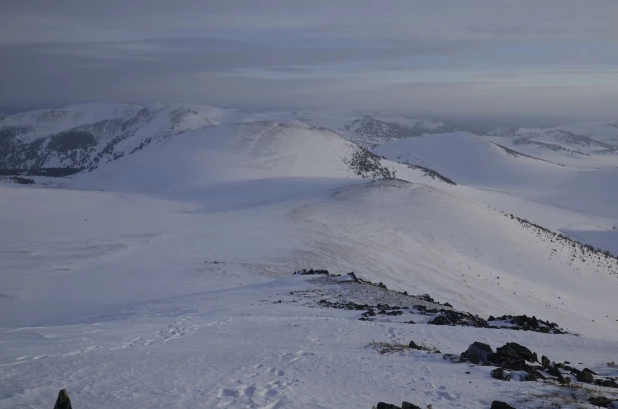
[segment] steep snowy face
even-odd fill
[[[93,168],[102,163],[114,160],[143,148],[147,144],[193,129],[217,123],[187,108],[160,105],[144,106],[121,104],[87,104],[68,107],[64,109],[29,112],[9,116],[0,122],[0,169],[24,169],[57,167],[78,169]]]

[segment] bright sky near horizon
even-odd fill
[[[6,0],[0,3],[0,102],[61,101],[185,101],[248,108],[342,108],[425,113],[434,115],[519,116],[618,117],[618,2],[607,0],[430,0],[330,0],[228,0],[224,1],[184,0],[110,0],[103,2],[76,0]]]

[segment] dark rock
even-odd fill
[[[538,362],[538,358],[536,353],[534,353],[527,348],[519,344],[510,342],[506,344],[502,347],[497,349],[497,354],[504,354],[505,356],[509,356],[518,358],[522,358],[530,362]]]
[[[498,317],[490,316],[487,322],[503,321],[510,325],[502,326],[495,326],[493,327],[515,330],[521,330],[557,334],[566,334],[567,332],[560,328],[558,324],[547,321],[540,320],[535,317],[529,317],[525,315],[517,316],[505,315]]]
[[[402,404],[401,409],[422,409],[418,406],[404,401]]]
[[[547,378],[541,374],[541,373],[534,369],[525,369],[528,374],[527,378],[526,376],[526,381],[546,380]]]
[[[298,275],[329,275],[329,274],[328,270],[323,270],[319,269],[313,270],[315,269],[305,270],[307,269],[303,269],[298,271],[297,271],[293,274]]]
[[[542,366],[545,368],[547,368],[549,367],[551,363],[549,359],[549,358],[544,355],[543,355],[541,359]]]
[[[594,382],[594,379],[593,374],[587,371],[581,371],[577,376],[577,381],[585,383],[590,384]]]
[[[532,353],[529,349],[516,343],[508,343],[497,349],[496,353],[489,358],[491,362],[504,367],[504,368],[518,371],[528,368],[527,362],[537,362],[538,360],[536,353]]]
[[[374,310],[373,309],[369,309],[367,312],[363,313],[364,318],[365,317],[372,316],[376,316],[376,314]]]
[[[401,408],[395,405],[390,404],[382,402],[379,402],[376,407],[376,409],[401,409]]]
[[[500,401],[493,401],[490,409],[515,409],[515,408],[504,402]]]
[[[557,379],[561,384],[565,384],[566,380],[557,366],[549,366],[551,367],[547,368],[547,373],[552,376],[555,376]]]
[[[441,309],[440,314],[433,319],[428,322],[428,324],[433,325],[467,326],[484,328],[488,328],[487,321],[468,313],[464,313],[452,310]]]
[[[410,341],[409,346],[409,348],[419,350],[423,348],[417,344],[413,341]]]
[[[592,397],[588,400],[591,404],[596,406],[598,407],[602,407],[607,408],[612,403],[612,399],[610,399],[605,397],[600,396],[596,397]]]
[[[59,393],[55,404],[54,409],[72,409],[71,401],[67,392],[64,388]]]
[[[461,357],[466,359],[471,362],[477,364],[487,362],[489,362],[489,357],[495,354],[491,347],[487,344],[479,342],[475,342],[471,344],[465,352],[461,354]]]
[[[354,272],[351,272],[346,275],[350,276],[353,280],[354,282],[358,283],[359,281],[358,277],[356,276]]]
[[[595,385],[606,387],[614,388],[618,388],[618,383],[615,381],[611,379],[595,379],[594,382]]]
[[[491,377],[495,379],[501,380],[505,380],[506,377],[505,376],[504,369],[499,367],[491,371]]]

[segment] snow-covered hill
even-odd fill
[[[83,158],[88,170],[63,178],[32,177],[36,184],[25,186],[2,182],[0,192],[0,408],[49,406],[58,390],[67,387],[76,407],[104,406],[249,408],[370,407],[381,401],[468,408],[488,407],[492,400],[505,400],[522,409],[564,403],[569,399],[588,409],[587,398],[597,394],[618,398],[612,388],[593,383],[618,375],[610,363],[618,352],[618,259],[558,234],[558,230],[595,243],[610,243],[618,226],[614,169],[585,169],[559,165],[464,132],[407,137],[417,122],[331,113],[253,113],[193,105],[147,106],[113,105],[86,114],[83,106],[60,111],[52,122],[4,135],[16,167],[75,166]],[[558,362],[572,361],[599,374],[588,384],[572,379],[576,387],[566,388],[553,379],[543,382],[506,382],[490,377],[492,367],[455,364],[446,354],[460,355],[474,340],[497,346],[516,341]],[[570,334],[431,324],[429,318],[453,309],[483,317],[525,314],[554,322]],[[343,277],[291,276],[295,270],[326,269]],[[30,162],[14,154],[16,146],[40,146]],[[12,125],[35,123],[39,112],[7,118]],[[440,349],[441,355],[406,348],[411,340]],[[374,344],[380,341],[402,352],[380,355]],[[381,285],[361,284],[345,273],[350,272]],[[367,146],[379,145],[372,153],[352,141],[356,134]],[[437,132],[447,125],[433,122],[421,125]],[[83,136],[61,136],[92,134],[92,146],[82,146]]]
[[[353,111],[315,112],[248,112],[193,104],[151,105],[146,106],[108,103],[72,105],[65,108],[28,112],[10,115],[0,120],[0,169],[71,168],[75,170],[96,168],[99,164],[111,161],[135,152],[147,145],[188,131],[215,125],[247,124],[265,122],[276,122],[296,127],[332,129],[348,139],[365,147],[372,147],[391,140],[428,133],[436,133],[450,128],[444,122],[435,120],[413,120],[400,117],[385,117],[378,119]]]
[[[551,128],[535,128],[531,129],[508,126],[500,127],[490,132],[487,139],[525,153],[572,166],[595,168],[602,167],[618,167],[618,127],[615,122],[579,122]]]
[[[377,147],[373,152],[394,161],[401,161],[425,166],[438,172],[458,183],[506,193],[538,202],[598,215],[616,217],[617,190],[610,187],[617,186],[618,168],[596,169],[584,169],[567,166],[530,156],[467,132],[457,132],[446,134],[404,139]]]
[[[187,108],[160,105],[142,106],[122,104],[85,104],[72,106],[62,109],[28,112],[8,116],[0,122],[0,168],[9,169],[53,168],[57,167],[81,169],[92,168],[136,151],[153,141],[159,141],[188,130],[216,124],[217,123]]]

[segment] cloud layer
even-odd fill
[[[175,1],[145,0],[93,2],[78,0],[8,0],[0,4],[0,97],[4,102],[54,100],[189,101],[218,105],[258,108],[349,108],[431,114],[435,115],[605,117],[618,117],[618,1],[534,0],[434,0],[430,1],[396,0],[345,0],[315,1],[277,0]]]

